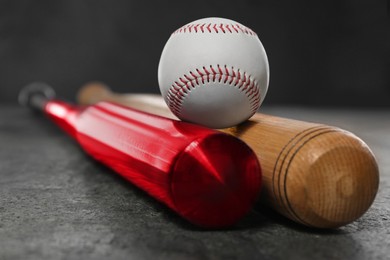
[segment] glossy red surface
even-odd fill
[[[82,109],[73,106],[62,101],[49,101],[46,105],[44,111],[54,122],[66,132],[74,138],[76,138],[77,134],[76,127],[75,129],[76,123],[76,119],[82,111]]]
[[[142,112],[108,102],[103,102],[84,108],[76,108],[60,101],[49,101],[44,111],[59,125],[77,140],[86,152],[96,159],[117,172],[125,178],[174,210],[179,214],[194,224],[205,227],[216,228],[231,226],[247,213],[257,198],[260,189],[261,179],[261,171],[256,157],[249,147],[239,140],[231,136],[199,126],[179,121],[172,120]]]

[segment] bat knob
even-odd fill
[[[30,84],[29,84],[21,89],[18,96],[18,101],[20,105],[30,107],[34,109],[41,110],[43,109],[43,107],[47,101],[52,99],[55,98],[55,92],[52,87],[47,84],[43,82],[34,82]]]
[[[107,86],[103,83],[98,81],[94,81],[88,83],[81,87],[81,88],[77,94],[77,99],[79,104],[87,105],[91,105],[96,103],[104,97],[108,96],[111,92],[108,86]]]

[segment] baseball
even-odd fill
[[[247,27],[232,20],[221,18],[204,18],[185,25],[172,33],[163,50],[158,67],[158,80],[161,93],[170,110],[181,120],[199,124],[213,128],[224,128],[234,126],[248,119],[258,110],[267,92],[269,79],[269,66],[265,50],[256,33]]]

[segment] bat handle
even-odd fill
[[[45,83],[41,82],[35,82],[26,86],[19,92],[18,99],[19,104],[29,107],[34,110],[43,112],[48,101],[54,99],[56,95],[54,90],[50,86]]]
[[[52,87],[42,82],[34,82],[24,87],[19,93],[18,100],[21,105],[31,108],[33,110],[42,112],[49,117],[66,132],[73,137],[76,137],[76,120],[81,110],[71,105],[61,101],[55,99],[55,92]]]
[[[92,105],[102,100],[107,101],[116,101],[109,98],[113,95],[114,95],[110,88],[103,83],[101,82],[95,81],[87,84],[82,88],[79,91],[77,95],[77,100],[79,104],[88,105]]]

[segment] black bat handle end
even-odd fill
[[[20,105],[32,108],[32,109],[41,111],[43,110],[46,103],[50,100],[55,98],[55,92],[52,87],[45,83],[41,82],[35,82],[25,86],[25,87],[20,90],[18,97],[18,101]]]

